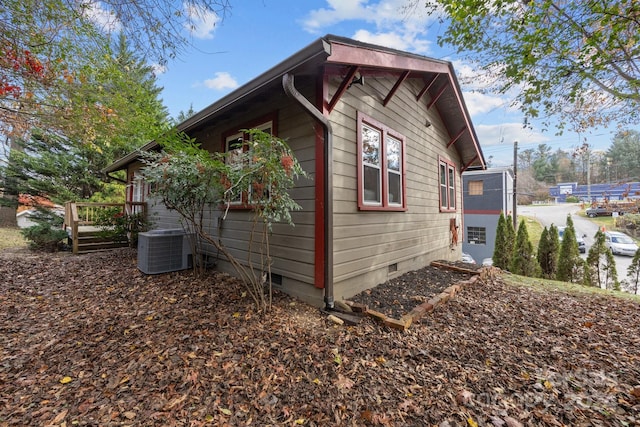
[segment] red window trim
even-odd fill
[[[404,136],[374,119],[358,111],[357,116],[357,161],[358,209],[362,211],[395,211],[400,212],[407,211],[406,202],[406,142]],[[362,128],[363,124],[376,129],[380,131],[382,136],[382,147],[381,172],[382,176],[381,191],[381,205],[368,204],[364,202],[363,186],[364,184],[362,148],[363,144],[362,137]],[[390,136],[400,141],[402,154],[401,157],[401,180],[402,204],[390,204],[388,198],[388,178],[386,144],[386,136]]]
[[[222,133],[221,148],[221,152],[226,152],[226,148],[227,138],[237,133],[241,133],[242,129],[249,129],[271,122],[271,129],[273,137],[278,135],[277,117],[278,113],[275,111],[273,112],[252,120],[241,126],[238,126],[236,130],[228,130]],[[242,196],[242,203],[232,204],[229,207],[230,210],[250,210],[253,208],[252,204],[248,202],[248,196],[247,191],[243,191]],[[247,138],[246,134],[244,134],[243,138]],[[246,144],[244,148],[246,151]]]
[[[457,212],[457,189],[456,182],[455,178],[457,174],[457,170],[456,166],[452,161],[441,156],[439,156],[438,169],[438,184],[439,204],[439,208],[440,212]],[[446,167],[446,176],[447,200],[446,206],[443,202],[442,197],[441,184],[442,178],[441,180],[440,166],[444,164]],[[454,194],[453,207],[451,207],[450,192],[451,184],[449,181],[449,174],[450,168],[453,169],[454,177],[453,187],[454,189]]]

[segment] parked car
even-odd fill
[[[476,264],[476,262],[470,254],[466,253],[463,252],[461,261],[465,263],[474,264]]]
[[[586,253],[586,244],[584,239],[582,236],[576,235],[576,239],[578,244],[578,248],[580,253]],[[562,241],[564,233],[564,231],[566,227],[562,226],[558,228],[558,233],[560,241]]]
[[[492,266],[493,264],[493,259],[491,258],[484,258],[482,261],[482,266]]]
[[[611,232],[605,232],[605,245],[611,250],[614,255],[621,255],[634,256],[637,250],[638,250],[638,246],[631,237],[623,233],[619,232],[609,231]]]
[[[613,212],[611,209],[603,207],[598,207],[594,208],[587,208],[585,212],[588,217],[593,218],[599,216],[612,216]]]

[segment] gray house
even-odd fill
[[[260,128],[286,140],[310,178],[300,181],[291,194],[303,209],[292,214],[295,227],[277,223],[270,238],[273,261],[272,269],[279,289],[315,305],[332,305],[334,300],[347,298],[403,273],[420,268],[437,259],[457,260],[462,254],[456,230],[462,222],[461,174],[465,171],[485,168],[485,162],[451,63],[327,34],[177,126],[211,151],[227,150],[244,128]],[[110,165],[106,172],[126,170],[128,179],[127,201],[145,202],[157,229],[174,229],[179,226],[176,217],[151,198],[145,186],[137,151]],[[245,204],[229,212],[219,233],[221,239],[241,256],[247,241],[252,208]],[[234,273],[222,258],[216,268]],[[222,214],[214,211],[210,222],[215,225]],[[141,149],[154,149],[157,145],[152,141]]]
[[[507,168],[492,168],[487,170],[467,171],[462,174],[463,196],[463,214],[464,232],[462,250],[474,258],[477,263],[481,263],[483,259],[492,257],[494,249],[498,219],[501,212],[506,215],[510,214],[513,206],[514,179],[512,170]]]

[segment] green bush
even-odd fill
[[[565,200],[567,204],[568,203],[579,203],[580,201],[580,199],[578,197],[574,196],[567,196]]]
[[[59,250],[63,247],[63,240],[69,236],[64,229],[55,228],[50,224],[43,222],[36,225],[26,228],[21,231],[22,235],[28,240],[29,247],[30,249],[40,251],[55,252]]]
[[[29,248],[33,250],[53,252],[60,250],[64,247],[63,240],[68,237],[66,231],[61,228],[64,221],[62,217],[49,210],[38,208],[35,213],[31,216],[31,220],[35,222],[36,225],[22,229],[21,233],[28,242]]]
[[[145,218],[144,214],[140,213],[136,214],[125,214],[120,207],[106,208],[98,214],[95,224],[101,228],[101,237],[120,242],[128,242],[131,247],[137,247],[138,233],[145,231],[150,227]]]

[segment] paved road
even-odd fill
[[[587,249],[587,253],[594,240],[594,236],[598,229],[598,225],[587,218],[581,216],[573,215],[581,209],[578,205],[568,204],[552,205],[538,206],[534,205],[524,206],[518,206],[518,214],[535,218],[544,226],[549,226],[554,223],[557,227],[566,225],[566,221],[567,215],[571,214],[576,234],[584,236]],[[631,262],[632,258],[630,257],[615,255],[616,266],[619,280],[624,280],[627,276],[627,269]],[[586,253],[581,256],[586,259]]]

